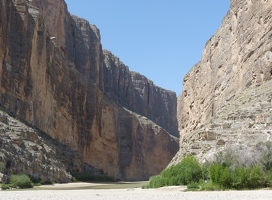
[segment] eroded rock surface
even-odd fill
[[[270,80],[257,87],[255,86],[251,86],[236,96],[226,105],[219,110],[217,115],[195,130],[194,130],[181,140],[182,147],[173,160],[172,163],[177,163],[185,155],[191,154],[197,156],[202,162],[213,160],[215,155],[219,152],[229,148],[239,148],[247,151],[247,153],[256,150],[261,143],[270,142],[272,141],[271,135],[272,133],[272,102],[272,80]]]
[[[206,44],[201,61],[195,65],[185,77],[183,82],[184,86],[183,91],[178,98],[178,121],[181,138],[180,143],[181,149],[174,159],[176,163],[186,154],[192,153],[197,155],[202,159],[210,153],[215,152],[225,147],[230,143],[242,143],[246,147],[258,141],[263,141],[270,140],[269,134],[270,126],[271,105],[267,97],[270,93],[272,70],[272,0],[259,1],[255,0],[232,0],[230,9],[223,20],[220,28],[215,34]],[[267,122],[260,123],[260,118]],[[257,94],[264,98],[259,98]],[[263,108],[259,108],[262,104]]]
[[[63,160],[66,171],[83,171],[87,167],[97,169],[101,169],[109,175],[125,180],[141,180],[158,173],[167,165],[178,149],[177,139],[171,135],[178,136],[176,114],[176,97],[174,93],[155,86],[151,81],[137,73],[132,72],[116,57],[108,51],[103,51],[101,46],[99,30],[84,19],[68,14],[66,3],[62,0],[55,1],[51,0],[2,0],[0,6],[0,104],[8,113],[45,133],[60,144],[71,148],[62,154],[71,154],[71,160]]]
[[[0,171],[7,175],[14,174],[22,173],[30,175],[37,179],[41,178],[43,182],[44,181],[50,181],[71,182],[71,175],[65,169],[64,163],[59,160],[65,158],[57,154],[64,152],[68,150],[68,148],[60,144],[55,141],[50,140],[50,138],[44,138],[42,134],[38,131],[32,128],[13,118],[4,112],[0,110]]]

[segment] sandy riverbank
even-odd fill
[[[72,184],[59,185],[55,185],[53,188],[49,186],[43,186],[45,189],[25,190],[0,191],[0,200],[49,200],[72,200],[76,199],[85,200],[89,199],[106,200],[137,200],[135,199],[148,200],[178,199],[187,200],[250,200],[254,199],[263,200],[272,200],[272,190],[239,191],[226,191],[204,192],[184,192],[184,187],[167,187],[156,189],[127,188],[119,189],[83,189],[75,190],[70,188],[80,188],[84,187],[87,188],[93,186],[98,185],[102,186],[102,184],[78,183],[70,183]]]
[[[34,188],[34,190],[77,190],[96,189],[123,189],[136,188],[140,188],[143,186],[148,184],[148,181],[141,181],[137,182],[120,182],[100,183],[94,183],[80,182],[64,184],[44,185],[37,187]]]

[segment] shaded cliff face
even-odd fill
[[[105,62],[104,72],[103,74],[104,86],[103,90],[106,95],[110,98],[119,103],[123,106],[130,110],[146,117],[161,126],[173,136],[179,137],[177,127],[176,110],[177,104],[176,95],[174,92],[166,90],[157,86],[150,80],[140,74],[135,72],[129,71],[128,67],[121,62],[118,58],[108,51],[104,50]],[[162,113],[168,113],[171,115],[165,115]]]
[[[174,160],[178,160],[185,154],[192,153],[202,157],[219,149],[225,147],[228,142],[233,143],[238,143],[237,137],[231,134],[235,132],[241,132],[242,130],[248,130],[248,123],[257,123],[258,114],[257,110],[258,106],[254,109],[255,102],[252,101],[256,98],[252,91],[250,104],[246,104],[247,101],[241,100],[240,105],[237,105],[237,99],[243,99],[243,95],[248,97],[248,93],[243,93],[244,90],[250,87],[257,93],[258,87],[264,84],[271,79],[272,73],[272,51],[271,47],[272,41],[272,1],[259,1],[255,0],[251,1],[232,0],[230,9],[223,20],[220,28],[215,34],[206,44],[201,61],[194,66],[184,79],[184,88],[182,93],[178,98],[178,117],[179,129],[181,136],[181,150]],[[248,116],[249,120],[244,120],[247,124],[247,126],[236,124],[230,119],[232,114],[236,120]],[[245,141],[245,146],[251,143]],[[246,108],[248,111],[241,112]],[[211,141],[210,145],[207,141]],[[206,148],[204,147],[207,142]]]
[[[81,171],[87,168],[103,169],[103,171],[114,177],[126,180],[141,180],[158,173],[167,165],[178,149],[178,140],[169,134],[177,135],[176,106],[175,93],[156,87],[152,82],[140,75],[129,71],[117,58],[107,51],[102,51],[100,40],[99,30],[85,20],[69,14],[64,1],[43,0],[23,1],[4,0],[0,2],[0,102],[2,107],[11,114],[44,132],[62,145],[68,146],[70,150],[62,153],[62,157],[71,159],[65,162],[66,170],[70,171],[77,170]]]

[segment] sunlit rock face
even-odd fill
[[[137,73],[131,71],[116,57],[110,52],[102,49],[99,30],[84,19],[69,14],[64,0],[2,0],[0,5],[0,106],[11,115],[42,132],[60,145],[69,147],[58,156],[66,171],[82,171],[88,169],[101,169],[110,176],[125,180],[144,180],[164,169],[178,150],[176,110],[177,101],[175,93],[155,86],[152,81]]]
[[[181,136],[180,145],[181,149],[172,162],[177,162],[185,155],[191,153],[197,155],[200,159],[204,160],[233,143],[238,144],[242,144],[246,147],[250,146],[251,142],[266,141],[266,130],[269,130],[270,126],[264,127],[259,119],[261,115],[267,116],[271,107],[271,103],[266,104],[270,93],[272,70],[272,1],[268,0],[259,1],[255,0],[232,0],[229,11],[224,18],[220,27],[211,39],[207,42],[203,52],[202,58],[188,73],[185,77],[183,83],[184,86],[183,91],[178,98],[178,117],[179,131]],[[264,117],[267,125],[271,123],[270,117]],[[260,101],[264,101],[264,105],[260,109]],[[263,98],[258,98],[260,94]]]

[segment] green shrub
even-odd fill
[[[232,172],[229,167],[215,163],[210,168],[210,176],[212,181],[223,189],[228,189],[232,188],[237,189],[255,189],[257,188],[264,187],[267,185],[264,172],[263,171],[260,166],[248,167],[249,168],[241,167],[235,168]]]
[[[183,159],[180,164],[177,165],[177,169],[178,173],[177,176],[178,184],[181,185],[186,185],[190,183],[197,182],[202,178],[202,170],[200,165],[196,158],[192,156],[188,156]]]
[[[223,188],[231,188],[232,182],[231,173],[229,167],[223,164],[224,165],[221,165],[217,163],[216,163],[210,166],[210,177],[213,183],[217,184]]]
[[[203,176],[201,167],[197,159],[192,156],[187,156],[178,164],[174,166],[172,166],[164,170],[161,174],[157,176],[151,177],[148,187],[152,188],[156,188],[165,186],[174,185],[186,185],[190,183],[197,183],[202,177]]]
[[[158,175],[159,176],[155,176],[151,177],[150,181],[147,187],[150,188],[157,188],[165,186],[165,184],[162,176]]]
[[[267,181],[265,178],[265,174],[261,168],[260,166],[253,166],[255,167],[245,168],[242,167],[235,169],[234,173],[233,171],[232,182],[233,188],[238,189],[254,189],[264,187],[268,186],[267,185]]]
[[[156,188],[165,186],[176,185],[187,185],[187,190],[208,190],[243,189],[255,189],[269,186],[272,187],[272,168],[268,171],[263,170],[261,165],[251,165],[256,161],[248,163],[243,161],[237,162],[234,155],[232,158],[225,161],[221,158],[220,162],[216,162],[212,164],[206,164],[200,165],[198,161],[193,156],[188,156],[182,160],[179,164],[170,167],[164,170],[161,174],[157,176],[151,177],[149,183],[145,188]],[[239,165],[242,163],[246,164],[247,167],[241,166]]]
[[[220,177],[222,169],[222,165],[218,164],[220,163],[216,163],[212,165],[211,165],[209,170],[210,178],[214,183],[219,183],[220,181]]]
[[[10,178],[10,185],[11,183],[12,187],[18,188],[17,187],[24,189],[22,188],[33,188],[33,184],[30,179],[27,175],[12,175]]]
[[[265,175],[263,171],[260,166],[255,166],[250,169],[250,174],[248,182],[250,184],[248,185],[250,189],[254,189],[258,188],[265,187],[266,182],[265,181]]]
[[[221,178],[219,180],[219,185],[221,185],[224,189],[228,189],[231,188],[232,184],[231,172],[230,171],[229,167],[223,167],[221,174]]]
[[[249,168],[239,167],[237,168],[233,171],[232,178],[232,187],[236,189],[243,189],[248,188],[248,181],[250,174],[250,170]]]
[[[12,187],[8,184],[5,184],[1,185],[1,187],[2,190],[7,190],[11,188]]]
[[[268,187],[272,188],[272,169],[268,171],[266,177],[266,182]]]

